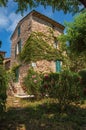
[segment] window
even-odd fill
[[[61,70],[61,61],[57,60],[56,63],[56,72],[60,72]]]
[[[58,46],[58,41],[56,39],[54,42],[54,48],[57,48]]]
[[[20,25],[18,28],[18,36],[20,36]]]
[[[32,62],[32,67],[36,67],[36,63],[34,62]]]
[[[17,54],[18,55],[21,51],[21,40],[16,44],[15,49],[15,58]]]

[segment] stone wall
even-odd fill
[[[30,66],[29,64],[23,64],[19,69],[19,79],[21,83],[23,82],[23,78],[26,76]]]
[[[12,41],[11,54],[11,67],[15,64],[13,63],[17,63],[20,61],[18,61],[16,56],[15,58],[15,47],[19,40],[21,40],[22,44],[22,48],[30,35],[31,33],[31,32],[35,31],[44,33],[44,34],[49,35],[50,31],[49,33],[49,28],[53,29],[55,37],[56,36],[57,36],[63,33],[63,30],[59,29],[59,27],[56,27],[51,24],[48,22],[42,19],[37,17],[30,14],[21,21],[19,23],[17,26],[17,27],[12,37]],[[35,70],[41,72],[52,72],[50,71],[55,72],[56,70],[55,63],[56,62],[52,61],[51,62],[44,60],[40,61],[37,61],[36,63],[36,67],[34,67]],[[20,71],[19,78],[20,82],[22,82],[23,77],[26,75],[29,68],[29,65],[23,65],[20,67]],[[18,27],[20,24],[20,30],[21,28],[20,35],[19,37],[18,35]],[[51,38],[51,41],[49,41],[49,44],[54,44],[54,42]]]
[[[55,27],[51,24],[37,17],[33,16],[32,19],[32,32],[36,31],[37,32],[41,32],[49,36],[50,35],[52,35],[50,32],[50,28],[53,32],[54,34],[54,36],[58,37],[57,36],[62,34],[63,33],[62,30],[56,27]],[[56,72],[56,70],[55,61],[51,61],[50,63],[50,61],[42,60],[43,61],[39,61],[36,63],[36,67],[34,69],[37,71],[42,72],[46,71],[44,72]],[[53,45],[54,47],[54,42],[52,38],[50,36],[49,42],[48,43]],[[58,47],[59,49],[59,46]]]
[[[24,20],[23,22],[22,20],[22,24],[20,21],[20,36],[18,36],[18,28],[19,24],[17,27],[12,38],[12,42],[11,51],[11,67],[15,64],[13,63],[18,63],[17,56],[15,58],[15,47],[17,43],[21,40],[22,48],[30,35],[31,31],[31,27],[32,23],[31,24],[32,20],[32,16],[31,15],[29,16],[25,19]]]
[[[62,31],[58,26],[58,28],[54,26],[50,23],[49,23],[46,21],[45,21],[42,19],[35,16],[33,16],[32,19],[32,31],[43,32],[44,33],[48,33],[49,35],[50,31],[49,33],[49,28],[52,28],[54,32],[54,35],[58,36],[59,35],[63,33],[63,29]]]
[[[37,61],[36,63],[36,67],[34,67],[35,71],[42,73],[44,73],[55,72],[56,70],[55,63],[56,62],[52,61],[40,60],[42,61]]]

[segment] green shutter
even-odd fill
[[[18,82],[19,76],[19,68],[20,67],[16,68],[15,73],[16,78],[16,82]]]
[[[56,72],[60,72],[61,70],[61,61],[57,60],[59,61],[56,61]]]

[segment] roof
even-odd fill
[[[63,30],[64,30],[65,27],[61,24],[50,18],[34,10],[32,11],[23,18],[20,20],[15,29],[11,37],[11,40],[15,32],[19,25],[21,25],[21,24],[24,20],[25,19],[29,16],[31,16],[29,15],[35,16],[46,21],[50,23],[54,26],[58,27]]]
[[[4,60],[9,61],[11,60],[10,56],[9,58],[4,58]]]
[[[5,54],[7,52],[4,51],[0,51],[0,54]]]

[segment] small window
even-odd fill
[[[16,44],[15,49],[15,58],[17,54],[18,55],[21,51],[21,40]]]
[[[54,42],[54,48],[57,48],[58,46],[58,41],[56,39]]]
[[[32,62],[32,67],[36,67],[36,63],[34,62]]]
[[[20,36],[20,25],[18,28],[18,36]]]

